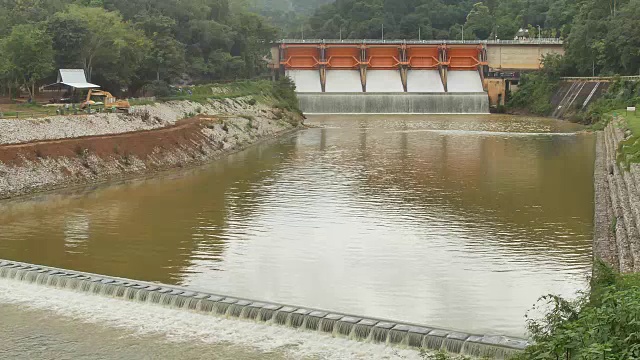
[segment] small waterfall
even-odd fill
[[[444,93],[445,91],[440,74],[438,70],[409,70],[407,74],[407,91],[413,93]]]
[[[400,93],[404,92],[403,84],[399,70],[368,70],[366,80],[366,93]]]
[[[319,70],[286,70],[286,76],[290,77],[296,86],[296,91],[302,93],[309,93],[322,92],[321,79]]]
[[[89,294],[163,306],[189,311],[195,311],[225,317],[298,328],[305,331],[316,331],[354,340],[386,344],[392,346],[404,346],[437,350],[445,350],[449,352],[479,357],[506,359],[520,352],[528,345],[525,340],[498,336],[480,336],[375,319],[362,318],[348,315],[234,298],[194,291],[182,288],[108,277],[92,274],[0,260],[0,279],[5,279]]]
[[[484,88],[482,82],[479,72],[476,70],[450,70],[447,75],[447,91],[452,93],[459,92],[466,93],[479,92],[483,92]]]
[[[361,79],[359,70],[326,70],[326,76],[325,91],[328,93],[361,93],[363,92]]]
[[[337,93],[307,94],[299,93],[298,97],[301,110],[308,114],[408,114],[412,113],[421,114],[489,114],[489,101],[486,92],[479,93],[352,93]]]

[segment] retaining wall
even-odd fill
[[[601,259],[621,272],[640,272],[640,164],[634,164],[627,170],[619,166],[616,159],[619,143],[626,137],[620,125],[620,120],[614,120],[606,127],[604,131],[597,134],[596,160],[594,178],[595,193],[594,246],[594,257]]]

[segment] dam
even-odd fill
[[[481,114],[489,112],[489,99],[483,83],[483,74],[487,56],[485,47],[481,44],[440,45],[426,44],[408,44],[404,42],[387,42],[347,41],[332,43],[308,41],[283,41],[277,52],[278,74],[290,77],[295,84],[301,108],[306,114],[359,114],[363,113],[382,114],[401,114],[405,113],[430,114],[453,114],[460,113]]]

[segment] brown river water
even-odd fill
[[[247,149],[205,167],[164,174],[158,177],[54,192],[32,197],[0,202],[0,258],[196,288],[222,294],[285,303],[472,332],[524,336],[524,315],[542,294],[554,293],[569,296],[585,288],[590,271],[593,216],[593,188],[594,136],[569,123],[546,119],[505,116],[317,116],[308,118],[309,129]],[[87,333],[104,346],[76,345],[92,358],[131,358],[126,353],[97,351],[121,339],[123,349],[152,348],[178,354],[186,349],[205,358],[208,350],[223,358],[281,358],[295,348],[301,351],[292,356],[351,357],[340,351],[347,346],[336,339],[314,341],[306,335],[288,342],[292,335],[253,329],[227,321],[210,326],[231,328],[227,337],[206,336],[206,326],[193,316],[202,342],[167,342],[165,338],[180,339],[188,331],[175,325],[185,317],[176,313],[154,315],[153,311],[74,295],[73,299],[56,295],[56,291],[0,282],[0,288],[17,290],[0,292],[0,316],[19,331],[0,333],[0,337],[19,345],[7,349],[0,346],[0,357],[18,353],[55,332],[72,344]],[[163,316],[175,329],[156,328],[147,332],[155,316]],[[57,316],[44,328],[35,325],[53,308]],[[50,345],[57,359],[75,351]],[[358,348],[358,354],[381,353],[380,348]],[[107,309],[113,318],[102,318],[95,313]],[[112,324],[121,324],[124,330],[113,331]],[[235,340],[259,337],[250,343]],[[411,355],[388,352],[388,357]],[[37,301],[30,299],[29,292],[36,292]]]

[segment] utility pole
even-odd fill
[[[464,24],[460,25],[462,26],[462,40],[464,43]]]
[[[301,25],[301,31],[302,39],[304,42],[304,25]]]
[[[340,41],[342,41],[342,25],[340,28]]]
[[[384,24],[382,24],[382,41],[384,41]]]
[[[421,28],[419,25],[418,34],[419,35],[418,37],[419,39],[417,40],[421,41]]]
[[[537,25],[538,31],[538,39],[541,40],[541,29],[540,25]]]

